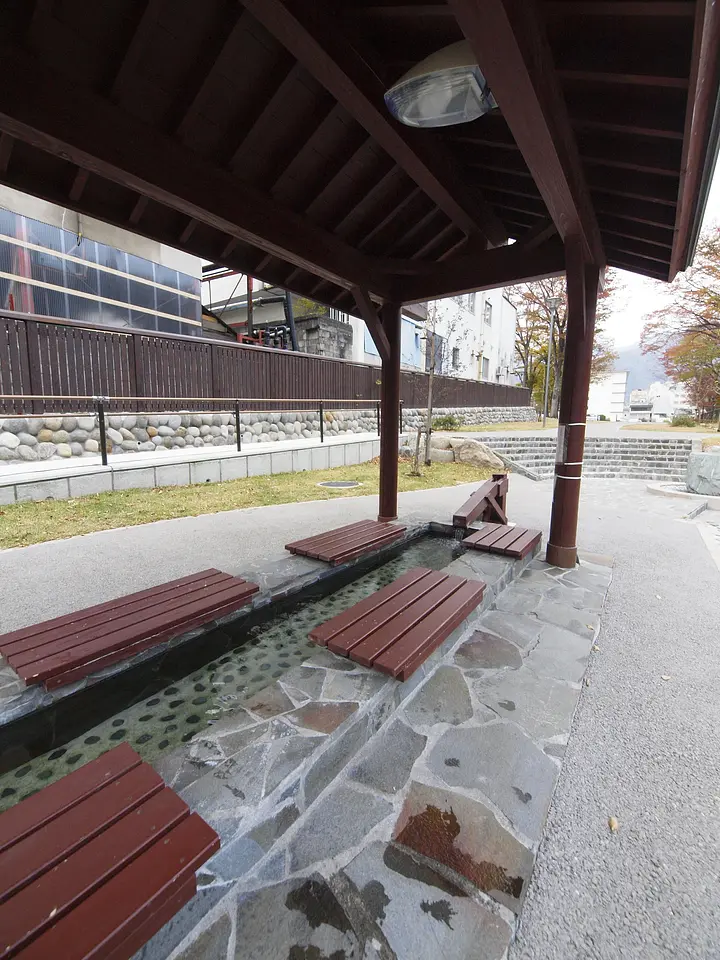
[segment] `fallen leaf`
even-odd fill
[[[592,630],[594,630],[594,625],[590,624],[586,624],[587,629]]]
[[[656,595],[656,598],[660,600],[661,599],[663,598],[659,595]]]
[[[593,652],[600,652],[600,648],[599,646],[595,644],[592,648]]]
[[[608,825],[611,832],[614,833],[618,832],[619,827],[619,823],[617,819],[613,816],[608,818]]]
[[[584,681],[585,685],[586,686],[590,687],[590,678],[588,677],[586,677]]]
[[[661,678],[663,681],[667,681],[671,680],[671,676],[669,675],[662,675]]]

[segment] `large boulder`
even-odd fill
[[[446,435],[448,434],[441,434],[431,433],[430,442],[430,447],[442,450],[451,450],[451,438]]]
[[[720,496],[720,456],[714,453],[690,454],[687,466],[686,479],[687,489],[697,494],[709,496]]]
[[[455,458],[453,451],[450,449],[440,449],[432,446],[431,443],[430,452],[430,456],[431,462],[454,462]]]
[[[456,461],[470,464],[481,469],[490,469],[499,471],[504,469],[504,465],[502,460],[494,454],[492,450],[484,444],[475,440],[465,440],[460,444],[454,447],[454,456]]]

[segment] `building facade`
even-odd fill
[[[595,418],[602,416],[612,421],[624,419],[626,408],[628,375],[628,371],[615,371],[598,381],[591,383],[590,387],[588,405],[588,416]]]
[[[202,335],[200,275],[202,261],[175,249],[5,187],[0,187],[0,310],[30,313],[103,325],[189,335]]]

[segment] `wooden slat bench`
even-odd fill
[[[503,523],[507,523],[506,508],[506,499],[508,488],[508,479],[506,474],[494,474],[492,480],[485,481],[456,512],[453,517],[453,527],[466,528],[477,520]]]
[[[73,682],[116,662],[247,604],[259,589],[257,585],[214,569],[202,572],[0,636],[0,652],[26,684],[43,683],[48,690]]]
[[[309,635],[311,640],[368,667],[372,667],[405,681],[481,601],[485,587],[485,583],[418,567],[409,571],[381,590],[313,629]]]
[[[400,538],[405,531],[406,526],[377,521],[366,520],[345,526],[308,538],[287,544],[284,548],[292,553],[306,556],[324,561],[334,565],[353,559],[375,550]]]
[[[221,847],[217,834],[173,792],[127,743],[112,750],[24,800],[0,816],[0,960],[17,957],[21,960],[129,960],[196,892],[195,871]]]
[[[462,546],[493,553],[519,558],[525,557],[541,540],[541,531],[533,530],[519,526],[512,526],[505,524],[485,523],[462,541]]]

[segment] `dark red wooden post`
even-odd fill
[[[588,399],[591,371],[594,329],[599,277],[599,268],[584,264],[581,239],[573,237],[567,239],[565,244],[567,277],[568,317],[560,403],[554,491],[549,539],[546,556],[547,562],[563,568],[573,567],[577,559],[576,539]]]
[[[382,361],[380,447],[379,520],[388,521],[397,518],[397,494],[399,438],[400,365],[401,347],[401,305],[396,303],[387,303],[381,308],[380,319],[389,343],[389,356]]]

